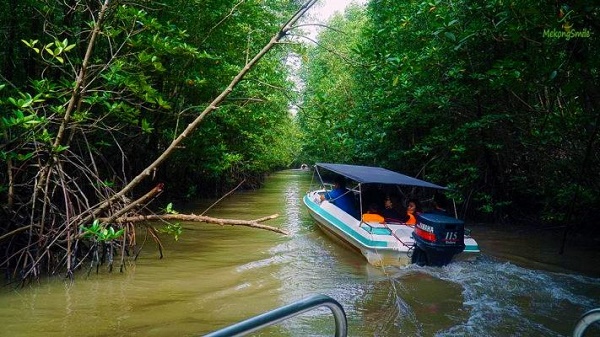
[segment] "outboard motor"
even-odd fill
[[[415,248],[411,259],[413,263],[420,265],[443,266],[450,263],[454,255],[460,253],[465,249],[464,238],[464,222],[458,219],[444,215],[424,213],[417,216],[417,223],[414,231],[412,235],[415,241]]]

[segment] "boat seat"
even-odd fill
[[[382,223],[369,221],[370,222],[366,222],[362,221],[360,226],[364,229],[369,233],[371,234],[382,235],[391,235],[392,233],[390,229]]]

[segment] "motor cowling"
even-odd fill
[[[464,221],[445,215],[429,213],[424,213],[417,216],[417,222],[413,235],[416,247],[412,257],[412,262],[421,265],[425,265],[442,266],[450,263],[454,255],[460,253],[465,249],[464,238]]]

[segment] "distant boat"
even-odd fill
[[[414,189],[426,191],[443,191],[447,188],[379,167],[324,163],[316,163],[314,173],[320,181],[321,185],[305,194],[303,201],[310,214],[325,233],[340,240],[359,252],[373,265],[406,265],[411,264],[442,266],[448,264],[455,258],[473,258],[480,252],[478,244],[465,230],[463,221],[448,215],[433,213],[421,213],[416,216],[417,223],[413,226],[398,222],[374,221],[361,214],[359,219],[336,206],[335,201],[321,200],[321,196],[332,189],[332,184],[323,180],[327,175],[340,176],[357,185],[346,191],[354,198],[358,210],[365,210],[365,191],[370,191],[369,193],[393,190],[405,196],[414,196]],[[404,193],[405,189],[410,189],[411,193]]]

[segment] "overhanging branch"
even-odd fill
[[[232,226],[243,226],[262,229],[286,235],[288,235],[287,231],[274,227],[261,224],[259,223],[276,218],[280,215],[276,214],[253,220],[225,219],[192,214],[165,214],[163,215],[141,215],[121,217],[114,219],[114,223],[131,223],[151,221],[175,221],[198,222],[217,224],[223,226],[227,225]],[[102,222],[106,222],[110,218],[98,218]]]

